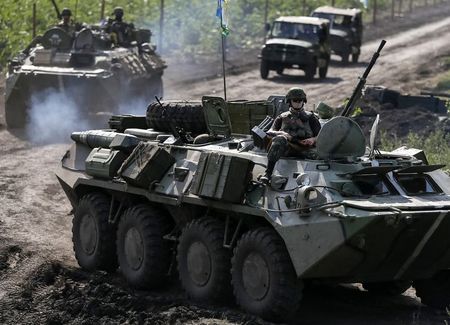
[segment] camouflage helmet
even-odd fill
[[[301,88],[297,87],[293,87],[289,89],[286,95],[286,100],[287,102],[293,99],[303,99],[305,103],[307,102],[306,93]]]
[[[61,12],[61,17],[67,16],[71,16],[72,14],[70,9],[68,8],[63,8],[63,10]]]
[[[113,15],[116,15],[123,16],[124,12],[122,7],[118,6],[116,7],[115,7],[113,11]]]
[[[320,102],[317,107],[316,109],[318,114],[321,119],[329,119],[334,116],[334,109],[328,105],[322,102]]]

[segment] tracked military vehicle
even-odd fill
[[[344,9],[327,6],[316,8],[311,15],[320,18],[330,20],[330,43],[332,52],[341,57],[343,63],[348,63],[350,55],[353,63],[357,63],[360,55],[360,49],[362,41],[363,32],[362,13],[361,9]]]
[[[73,102],[83,115],[87,116],[90,112],[118,112],[120,106],[138,98],[143,102],[148,102],[155,96],[162,96],[163,92],[162,75],[166,67],[165,63],[156,52],[155,46],[150,44],[151,30],[143,29],[134,30],[134,39],[127,47],[113,46],[109,35],[102,26],[89,26],[76,33],[74,37],[61,28],[57,27],[50,28],[41,36],[36,37],[25,50],[14,57],[9,64],[6,81],[5,115],[7,126],[11,128],[24,127],[28,120],[29,111],[35,104],[43,101],[51,94],[62,94],[67,102]]]
[[[74,142],[64,156],[57,177],[74,208],[73,239],[76,261],[85,269],[115,271],[118,266],[130,286],[149,289],[162,286],[168,273],[177,267],[182,286],[191,298],[205,301],[226,299],[233,296],[244,310],[272,321],[284,320],[296,311],[301,300],[303,284],[311,280],[331,283],[362,282],[369,293],[400,294],[412,284],[425,304],[441,308],[450,304],[450,244],[448,240],[450,221],[450,178],[440,169],[442,165],[428,165],[424,153],[411,151],[379,152],[375,146],[376,122],[372,131],[369,148],[359,126],[348,117],[350,106],[346,106],[341,116],[335,117],[324,124],[317,138],[317,160],[284,157],[278,161],[269,184],[259,182],[258,175],[264,173],[267,162],[264,136],[272,118],[287,108],[281,96],[273,96],[263,101],[225,101],[221,98],[204,96],[201,103],[188,104],[194,111],[201,107],[206,135],[201,128],[187,132],[164,117],[177,111],[182,103],[155,103],[149,106],[147,116],[118,116],[111,118],[109,130],[95,130],[72,133]],[[368,69],[358,85],[355,94],[360,91]],[[359,96],[353,95],[350,104]],[[159,114],[164,107],[165,115]]]

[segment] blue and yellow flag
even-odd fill
[[[217,0],[218,5],[216,13],[216,17],[220,18],[220,26],[222,35],[226,36],[228,35],[230,31],[228,25],[228,6],[229,0]]]

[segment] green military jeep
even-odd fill
[[[348,63],[350,54],[352,57],[352,62],[357,63],[359,58],[363,32],[362,19],[362,12],[358,9],[343,9],[326,6],[317,8],[313,12],[311,16],[330,20],[330,43],[332,52],[342,58],[342,62]]]
[[[259,57],[261,60],[260,71],[262,79],[267,79],[270,70],[275,70],[280,76],[285,68],[297,68],[304,71],[306,79],[311,80],[315,75],[318,67],[320,78],[325,78],[327,73],[331,51],[328,41],[329,35],[329,21],[325,19],[310,17],[279,17],[273,24],[266,42]]]

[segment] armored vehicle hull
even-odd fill
[[[106,40],[105,33],[98,29],[84,29],[78,33],[73,42],[65,32],[58,28],[52,28],[41,37],[35,38],[28,48],[14,58],[9,66],[6,82],[5,115],[6,123],[9,128],[20,128],[25,126],[29,120],[29,115],[33,107],[50,96],[56,94],[63,96],[76,107],[86,118],[89,113],[104,112],[118,113],[121,106],[131,100],[139,99],[144,103],[152,100],[156,96],[161,97],[163,93],[162,74],[166,65],[155,51],[154,47],[148,44],[149,37],[127,48],[121,47],[111,48],[111,43]]]
[[[182,135],[130,126],[122,132],[87,131],[73,134],[74,142],[63,158],[57,177],[74,208],[73,238],[76,257],[82,268],[114,270],[119,266],[130,286],[151,288],[161,286],[175,255],[182,286],[193,299],[208,300],[222,300],[233,295],[242,308],[266,319],[278,321],[288,318],[298,308],[304,282],[312,280],[335,283],[361,282],[370,293],[399,294],[413,284],[423,303],[436,307],[444,307],[450,304],[449,284],[450,248],[447,231],[450,224],[450,178],[436,165],[429,165],[405,152],[366,153],[365,140],[361,130],[356,123],[346,117],[335,117],[324,125],[317,138],[317,161],[286,157],[278,160],[269,185],[259,182],[258,176],[264,172],[268,160],[265,150],[258,148],[257,134],[231,134],[235,121],[227,109],[234,105],[214,97],[204,97],[202,103],[209,141],[198,143]],[[249,114],[264,109],[274,115],[280,112],[279,97],[271,97],[269,102],[241,106]]]

